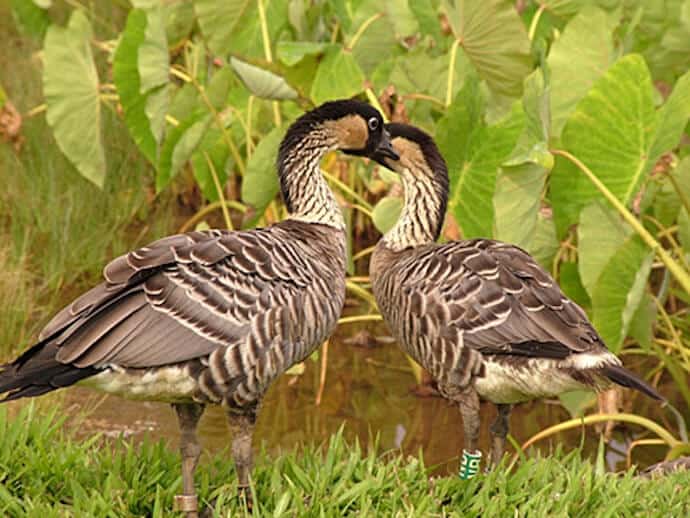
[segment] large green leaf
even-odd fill
[[[242,61],[232,57],[229,63],[250,92],[259,98],[280,100],[293,99],[297,98],[297,92],[287,84],[284,78],[269,71]]]
[[[81,10],[75,10],[70,18],[68,26],[64,28],[54,25],[49,28],[45,37],[43,82],[47,113],[47,120],[52,129],[59,147],[82,175],[100,187],[104,185],[106,166],[101,135],[100,120],[99,81],[90,46],[92,34],[90,22]]]
[[[632,318],[636,311],[644,294],[648,277],[651,269],[653,254],[637,235],[630,235],[611,257],[604,268],[597,282],[592,295],[592,301],[594,317],[593,324],[604,340],[607,345],[614,353],[619,351],[623,340],[627,334]]]
[[[583,209],[580,215],[580,220],[578,228],[578,264],[581,278],[584,286],[591,296],[594,291],[600,276],[606,265],[632,232],[631,228],[623,222],[619,215],[613,210],[598,202],[595,202]]]
[[[126,25],[115,53],[113,61],[113,77],[124,113],[126,125],[135,143],[150,162],[155,164],[157,160],[157,144],[151,129],[149,120],[146,114],[146,96],[140,92],[140,77],[138,67],[138,50],[145,37],[146,13],[140,9],[133,9],[129,14]]]
[[[225,184],[228,176],[226,165],[228,158],[228,149],[219,130],[215,128],[210,128],[203,137],[196,150],[191,157],[191,163],[195,179],[205,197],[210,201],[217,201],[220,197],[213,176],[215,171],[221,189]]]
[[[384,234],[393,227],[399,218],[402,208],[403,202],[401,198],[396,196],[385,196],[375,205],[372,215],[372,219],[377,230],[383,234]]]
[[[348,98],[361,93],[364,89],[364,75],[351,53],[341,48],[337,47],[329,50],[319,65],[312,86],[310,95],[314,103],[318,105],[326,101],[342,98]]]
[[[140,43],[138,53],[138,67],[141,83],[140,87],[141,93],[145,93],[153,89],[167,85],[169,81],[169,60],[163,7],[157,7],[145,10],[146,18],[145,37]]]
[[[512,4],[501,0],[445,0],[444,5],[453,33],[482,78],[486,80],[490,88],[497,93],[509,96],[519,96],[522,90],[522,81],[531,70],[530,43],[524,26]]]
[[[651,168],[665,151],[675,148],[679,142],[690,116],[690,72],[687,72],[677,81],[671,94],[658,113],[656,132],[648,157],[646,167]]]
[[[654,134],[656,115],[653,104],[651,79],[644,61],[639,55],[632,54],[623,58],[611,67],[579,104],[565,126],[562,139],[564,147],[591,169],[613,194],[625,204],[629,204],[637,192],[647,172],[647,159]],[[587,178],[568,161],[559,159],[551,177],[551,194],[557,226],[562,234],[568,225],[576,222],[580,209],[592,200],[603,198]]]
[[[275,163],[279,146],[285,131],[285,127],[277,127],[265,136],[258,144],[247,164],[247,170],[242,180],[241,196],[243,201],[255,209],[255,216],[247,224],[252,225],[263,213],[268,204],[274,199],[279,190],[279,186]]]
[[[156,181],[156,190],[160,191],[165,188],[191,156],[201,141],[213,120],[213,116],[209,114],[198,113],[193,115],[169,131],[161,151]]]
[[[195,9],[201,30],[212,52],[219,55],[225,55],[232,49],[231,38],[238,28],[238,23],[246,12],[255,7],[255,2],[248,0],[194,0]]]
[[[538,69],[526,79],[525,92],[523,100],[526,122],[525,130],[510,158],[504,163],[496,181],[496,191],[493,199],[496,222],[496,238],[513,243],[524,248],[529,249],[534,238],[547,173],[553,167],[553,158],[547,147],[550,130],[549,89],[545,84],[542,72]]]
[[[12,13],[19,27],[25,32],[33,36],[40,38],[44,35],[50,23],[49,17],[46,11],[40,6],[34,2],[27,0],[11,0]]]
[[[588,91],[594,83],[607,69],[612,59],[613,48],[611,28],[605,12],[593,6],[587,6],[567,24],[562,35],[553,44],[547,60],[550,71],[551,87],[551,105],[553,121],[553,132],[556,137],[560,134],[570,113],[575,109],[577,103]]]
[[[276,49],[276,57],[284,64],[289,67],[296,65],[306,57],[321,54],[331,45],[323,42],[299,41],[278,41]]]
[[[493,201],[496,176],[500,166],[506,159],[515,146],[517,140],[524,127],[524,115],[521,109],[516,108],[509,117],[493,126],[486,126],[483,121],[483,102],[476,81],[468,81],[458,94],[444,117],[439,122],[437,128],[437,141],[440,149],[447,160],[451,185],[449,201],[449,208],[463,232],[465,238],[493,235],[494,216]]]

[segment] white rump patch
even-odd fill
[[[80,385],[90,387],[110,394],[114,394],[128,399],[173,402],[191,400],[197,386],[196,380],[190,375],[186,367],[171,366],[149,369],[124,369],[115,365],[98,374],[80,381]]]

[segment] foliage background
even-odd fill
[[[690,403],[690,323],[688,319],[690,223],[690,0],[456,0],[341,0],[332,2],[299,0],[119,0],[111,2],[72,0],[12,0],[0,6],[0,133],[7,143],[0,145],[0,293],[14,302],[0,308],[0,347],[5,355],[24,347],[53,311],[96,281],[103,264],[116,255],[168,233],[207,226],[246,227],[269,224],[284,217],[273,163],[283,130],[301,112],[329,99],[360,95],[379,107],[389,119],[415,123],[434,135],[449,165],[452,189],[444,239],[492,237],[524,246],[553,274],[568,295],[584,307],[612,350],[627,354],[626,363],[682,400],[687,420]],[[367,282],[367,257],[379,234],[394,222],[401,205],[401,190],[393,173],[333,154],[323,164],[324,173],[343,205],[350,232],[350,295],[360,302],[342,322],[379,319]],[[581,398],[563,401],[572,409],[581,407]]]

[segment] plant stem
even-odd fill
[[[321,349],[321,361],[319,381],[319,386],[316,397],[315,401],[315,405],[319,406],[321,402],[324,390],[326,379],[328,358],[329,340],[326,340]]]
[[[344,183],[333,175],[326,171],[322,169],[322,174],[332,183],[342,191],[348,194],[361,205],[366,209],[373,212],[373,206],[357,193]]]
[[[356,45],[363,34],[368,28],[370,25],[383,16],[383,13],[380,12],[373,15],[362,23],[350,42],[346,47],[347,50],[353,50]]]
[[[533,41],[540,18],[545,9],[545,5],[541,4],[537,11],[532,19],[529,29],[528,36],[529,41]]]
[[[201,209],[184,223],[180,228],[179,232],[184,233],[190,229],[210,213],[220,208],[222,204],[230,208],[237,210],[242,213],[246,213],[247,207],[239,202],[232,200],[226,200],[222,203],[219,201],[212,203]]]
[[[234,227],[232,223],[224,195],[222,186],[218,177],[217,172],[214,165],[207,152],[205,150],[203,154],[210,170],[215,187],[221,203],[221,207],[227,229],[234,230]]]
[[[365,91],[367,98],[372,106],[378,110],[381,114],[385,123],[389,122],[388,118],[385,112],[379,102],[378,98],[369,86]]]
[[[381,315],[377,314],[370,314],[368,315],[361,315],[346,317],[341,317],[338,321],[338,325],[344,324],[364,322],[373,321],[382,321],[383,319]]]
[[[373,295],[367,290],[363,288],[357,284],[346,280],[346,289],[356,295],[370,304],[371,308],[376,308],[377,306],[376,301]]]
[[[271,45],[264,3],[264,0],[257,0],[260,21],[262,36],[265,58],[268,63],[273,63]],[[280,106],[278,101],[273,101],[272,103],[275,126],[282,126],[282,119],[280,111]]]
[[[690,274],[682,268],[654,238],[635,217],[584,163],[567,151],[555,149],[557,150],[550,150],[552,154],[561,156],[569,160],[580,169],[601,193],[635,231],[660,259],[680,284],[686,292],[690,294]]]
[[[461,43],[461,39],[455,39],[453,43],[451,48],[449,65],[448,70],[447,87],[445,103],[445,107],[449,107],[452,102],[452,97],[454,77],[454,73],[457,51],[458,48]]]

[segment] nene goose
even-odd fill
[[[252,461],[251,437],[261,398],[271,382],[292,365],[303,360],[331,334],[342,309],[345,292],[346,249],[343,216],[319,169],[324,154],[336,148],[355,155],[369,156],[375,151],[395,160],[379,111],[355,100],[328,102],[297,119],[287,131],[279,150],[277,164],[281,190],[290,217],[270,227],[246,231],[213,230],[169,236],[114,260],[103,269],[105,281],[59,312],[40,333],[39,342],[9,364],[0,367],[0,393],[8,393],[4,401],[40,395],[78,382],[114,394],[136,399],[170,401],[179,418],[184,495],[176,497],[177,507],[195,517],[198,510],[193,475],[200,452],[195,430],[206,404],[223,405],[233,434],[232,451],[241,490],[249,500],[249,477]]]
[[[406,203],[397,224],[379,241],[373,253],[370,270],[374,294],[384,318],[404,351],[431,373],[443,396],[459,404],[463,420],[464,442],[463,462],[474,459],[476,470],[481,453],[477,449],[480,423],[479,398],[497,404],[498,416],[490,429],[493,435],[491,461],[496,463],[503,454],[512,404],[538,398],[551,397],[570,390],[586,388],[601,390],[613,383],[636,389],[658,400],[665,401],[652,387],[622,367],[619,359],[608,350],[580,307],[563,294],[556,283],[526,252],[515,246],[485,238],[436,244],[443,224],[448,198],[449,181],[446,165],[431,137],[415,127],[388,123],[387,128],[399,160],[394,162],[381,156],[375,159],[401,175]]]

